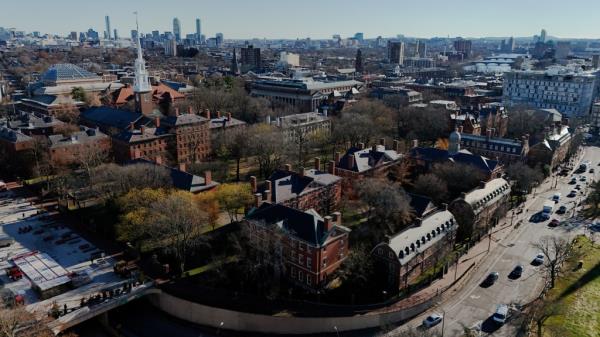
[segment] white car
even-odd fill
[[[501,324],[505,324],[508,313],[508,306],[504,304],[499,304],[501,305],[498,305],[495,313],[494,313],[492,317],[495,322]]]
[[[534,261],[533,259],[534,264],[538,264],[539,265],[544,263],[545,258],[543,254],[542,253],[538,253],[534,259]]]
[[[439,314],[431,314],[431,315],[424,319],[422,323],[424,327],[429,328],[438,324],[443,320],[443,316]]]

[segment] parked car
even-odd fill
[[[549,227],[557,227],[560,223],[561,222],[557,219],[554,219],[549,223]]]
[[[593,169],[592,167],[589,171],[589,173],[595,173],[594,167]]]
[[[573,177],[570,181],[570,182],[568,183],[572,185],[577,183],[577,179]]]
[[[572,198],[576,197],[577,193],[577,191],[576,190],[572,190],[567,196],[567,197]]]
[[[556,212],[558,214],[565,214],[567,210],[567,207],[565,205],[561,205]]]
[[[544,255],[542,253],[538,253],[534,259],[533,262],[534,264],[539,265],[543,264],[545,259]]]
[[[428,317],[424,319],[422,323],[424,327],[429,328],[434,326],[438,324],[443,320],[443,316],[441,314],[437,314],[435,313],[428,316]]]
[[[580,190],[581,189],[581,185],[577,184],[575,187],[575,190]]]
[[[581,176],[579,180],[582,182],[583,182],[587,181],[587,177],[585,176]]]
[[[524,268],[522,265],[518,265],[511,271],[510,276],[511,276],[515,278],[521,277],[523,272]]]
[[[498,279],[499,275],[497,272],[491,272],[491,273],[487,275],[487,276],[482,283],[482,284],[486,286],[490,286],[494,284]]]
[[[492,317],[495,322],[500,324],[504,324],[506,322],[506,318],[508,314],[508,306],[504,304],[499,304],[501,305],[498,305],[495,313],[494,313]]]

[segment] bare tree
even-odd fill
[[[53,336],[52,332],[46,327],[43,321],[39,321],[31,314],[24,309],[24,307],[19,306],[14,308],[6,308],[0,309],[0,337],[48,337]]]
[[[447,183],[441,179],[437,176],[433,174],[423,174],[418,177],[414,183],[413,190],[417,194],[423,195],[428,197],[438,203],[445,201],[448,193]]]
[[[571,242],[570,242],[562,237],[547,236],[540,239],[538,243],[532,245],[539,250],[545,257],[543,266],[546,276],[546,283],[544,291],[551,289],[555,286],[555,282],[559,275],[562,264],[572,255],[574,251]]]

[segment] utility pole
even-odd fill
[[[444,335],[444,330],[446,317],[445,316],[445,310],[443,310],[442,313],[442,327],[441,331],[442,329],[441,337],[445,336]]]
[[[489,252],[491,247],[491,241],[492,233],[489,233],[488,236],[488,247],[487,252]]]

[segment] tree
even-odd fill
[[[261,176],[268,177],[276,167],[281,165],[284,157],[285,149],[281,146],[283,137],[283,134],[271,126],[265,124],[262,124],[251,127],[250,132],[251,132],[250,141],[251,147],[251,151],[258,163]]]
[[[533,187],[536,186],[542,182],[544,178],[544,174],[538,169],[530,168],[532,167],[520,162],[511,164],[506,171],[511,180],[515,181],[514,187],[516,190],[530,192]]]
[[[354,294],[368,293],[372,291],[373,279],[375,275],[375,268],[373,259],[368,248],[364,245],[360,245],[353,248],[337,273],[346,288],[352,290]]]
[[[464,192],[470,191],[479,185],[479,183],[485,179],[484,175],[476,166],[459,163],[450,163],[446,163],[434,165],[432,173],[442,180],[446,182],[450,195],[448,196],[452,199]]]
[[[509,119],[508,118],[507,138],[520,139],[521,136],[528,134],[533,136],[543,132],[546,125],[547,125],[544,114],[538,113],[534,110],[524,107],[516,107],[508,111]]]
[[[594,219],[600,216],[600,181],[596,181],[591,183],[590,188],[590,192],[586,200],[586,203],[589,207],[584,210],[585,216],[589,218]]]
[[[393,111],[382,103],[378,101],[361,101],[342,113],[341,117],[333,120],[332,127],[332,138],[338,144],[343,144],[347,142],[357,143],[360,142],[368,144],[377,139],[387,136],[392,136],[394,125],[393,121],[394,117]]]
[[[75,154],[75,158],[80,167],[85,170],[88,180],[91,176],[92,170],[108,160],[109,153],[108,149],[96,145],[92,146],[82,144],[79,149]]]
[[[0,337],[50,337],[55,335],[46,327],[43,320],[38,320],[22,306],[18,306],[14,308],[0,308]]]
[[[88,102],[88,98],[86,93],[84,89],[81,87],[74,87],[71,91],[71,96],[73,100],[86,103]]]
[[[222,184],[217,187],[216,194],[216,199],[223,210],[228,213],[231,222],[235,222],[239,221],[239,213],[242,208],[249,205],[253,202],[253,197],[249,184]]]
[[[406,107],[398,110],[396,120],[398,137],[408,139],[417,139],[427,141],[435,141],[440,138],[446,138],[448,135],[448,128],[449,112],[443,108],[431,107],[424,108]]]
[[[573,253],[573,247],[571,243],[562,237],[548,236],[541,238],[539,242],[532,245],[545,257],[543,265],[546,276],[546,280],[545,291],[554,288],[555,282],[560,273],[560,269],[562,265]]]
[[[170,194],[165,198],[159,199],[152,205],[152,209],[154,222],[150,222],[150,226],[155,238],[155,246],[162,247],[166,246],[171,248],[180,265],[180,271],[184,273],[188,255],[191,250],[196,247],[201,243],[201,235],[203,231],[203,227],[207,224],[207,214],[194,205],[193,196],[190,192],[177,191]]]
[[[66,123],[71,124],[76,124],[78,121],[80,113],[78,107],[73,104],[65,103],[61,103],[58,107],[55,112],[56,118]]]
[[[385,180],[372,178],[359,181],[356,185],[356,189],[361,200],[367,207],[367,215],[368,221],[374,231],[375,239],[378,241],[386,234],[390,235],[396,233],[399,228],[409,222],[412,217],[412,211],[409,198],[401,188]]]
[[[543,327],[546,321],[550,318],[555,316],[562,315],[565,311],[565,306],[560,302],[550,298],[546,297],[547,298],[539,298],[535,300],[532,304],[533,316],[533,320],[535,321],[537,329],[537,336],[546,336],[543,331]]]
[[[195,201],[199,208],[204,211],[207,215],[207,222],[210,226],[213,231],[218,224],[218,220],[221,213],[221,208],[219,203],[217,199],[217,193],[213,191],[209,191],[207,192],[201,193],[195,196]]]
[[[215,145],[217,155],[224,158],[236,160],[236,181],[240,181],[240,165],[242,160],[247,157],[250,151],[250,144],[249,133],[246,128],[239,128],[232,130],[223,130],[218,136]]]
[[[172,188],[172,181],[169,170],[165,167],[149,163],[141,163],[122,166],[111,163],[103,164],[91,170],[90,183],[90,187],[97,195],[106,199],[110,199],[115,198],[124,194],[135,188],[141,189],[146,188]]]
[[[418,177],[414,183],[413,188],[414,193],[426,196],[433,200],[437,204],[448,200],[446,199],[448,192],[447,183],[434,174],[423,174]]]
[[[124,195],[118,198],[117,203],[121,214],[119,222],[116,227],[117,240],[124,242],[129,242],[141,252],[145,251],[145,249],[152,237],[153,233],[151,233],[149,223],[154,222],[152,206],[161,200],[167,197],[167,192],[163,189],[156,189],[146,188],[140,189],[134,188]]]

